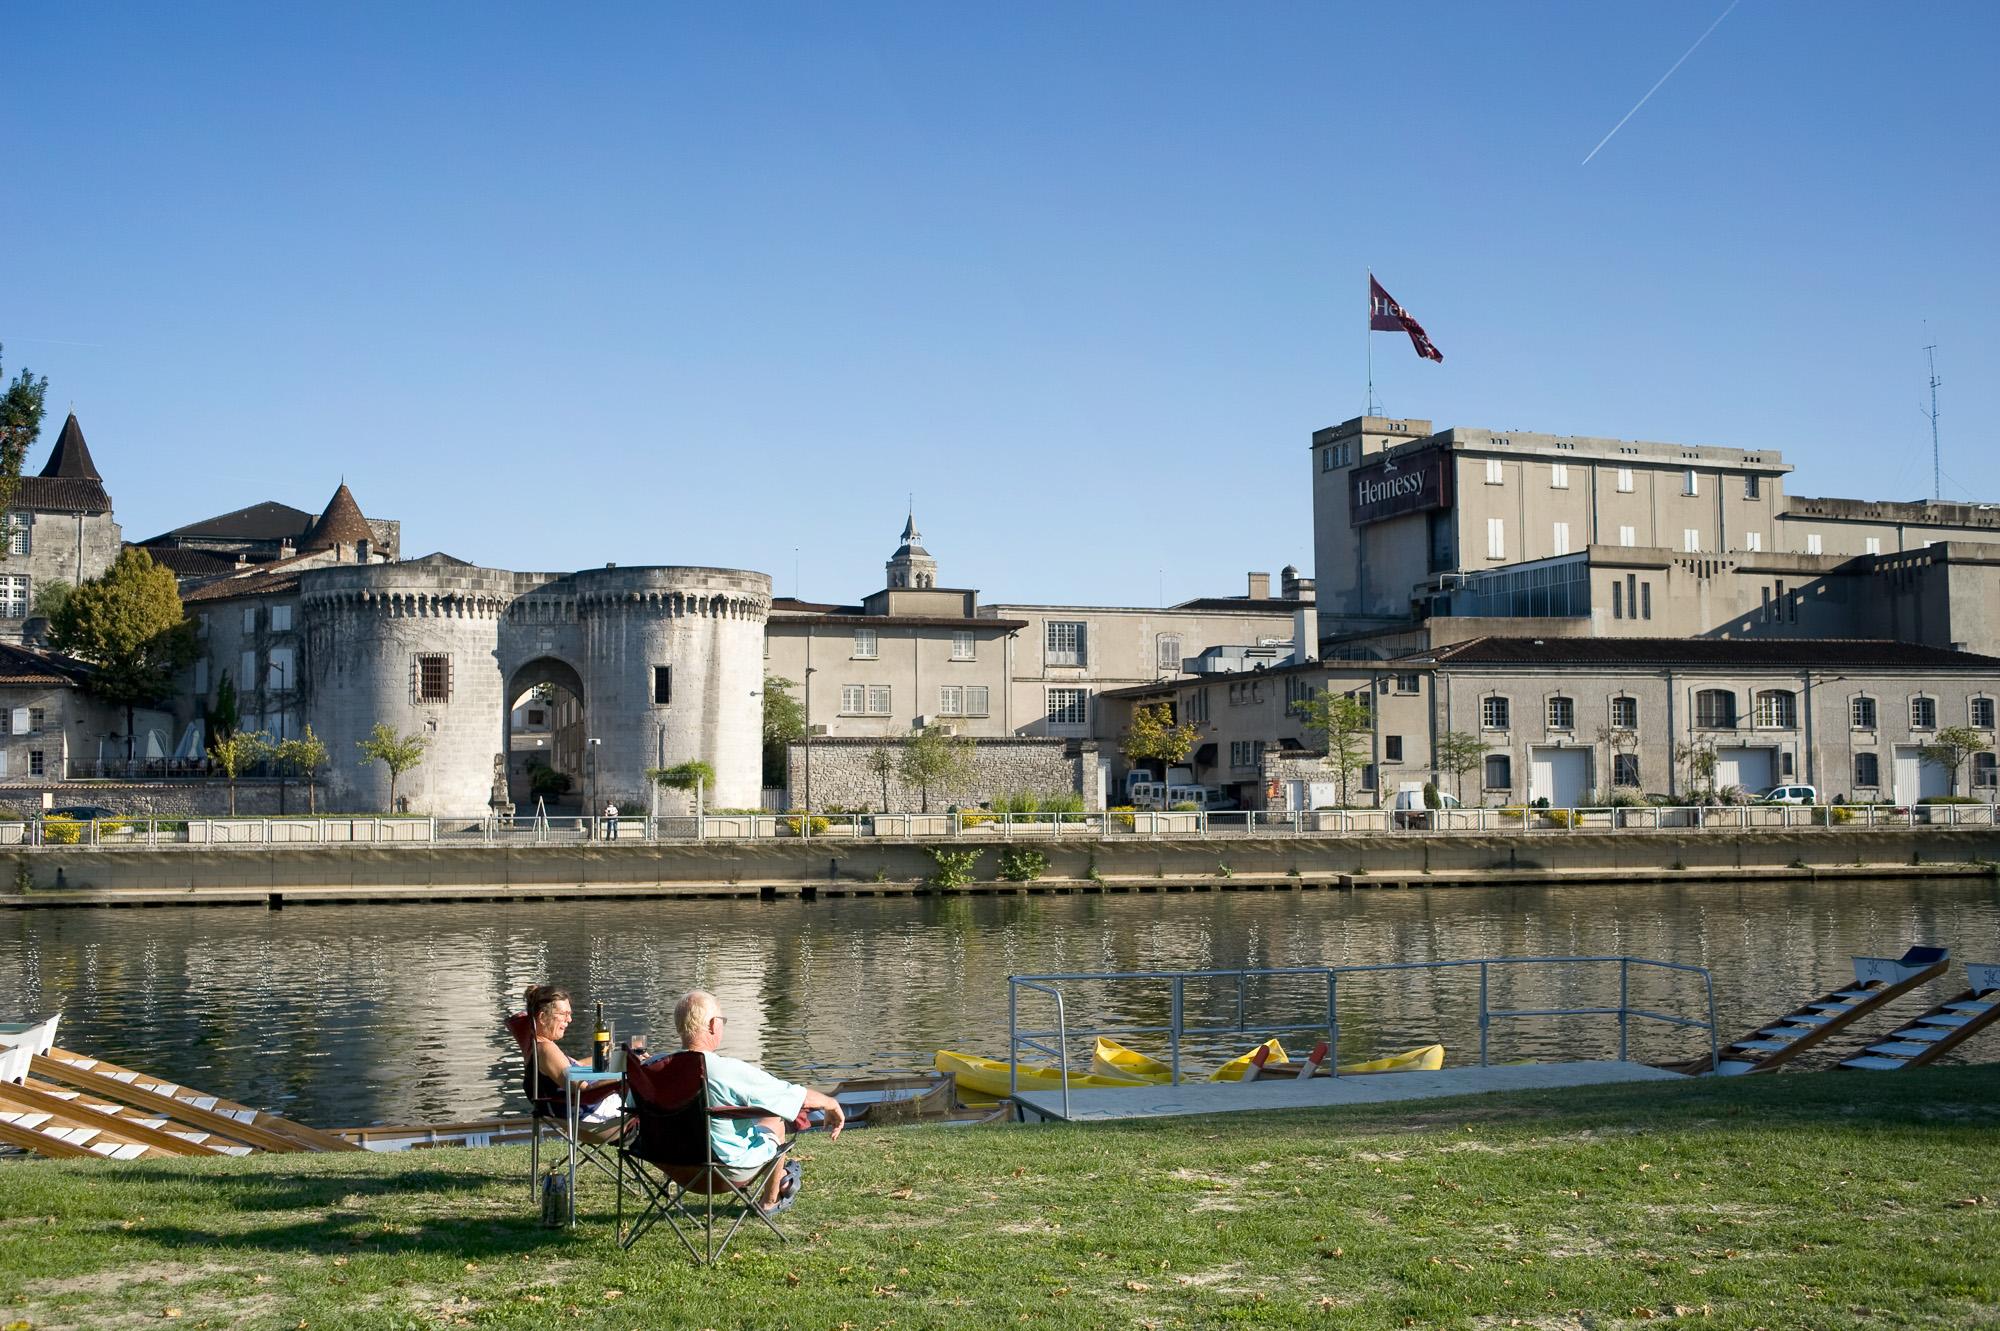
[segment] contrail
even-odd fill
[[[1742,0],[1734,0],[1683,55],[1617,124],[1579,165],[1586,165],[1602,148],[1667,80],[1738,5]]]

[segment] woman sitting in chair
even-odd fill
[[[525,991],[525,1007],[533,1043],[524,1072],[524,1093],[559,1118],[566,1113],[563,1088],[568,1068],[584,1064],[584,1060],[572,1059],[558,1044],[572,1021],[572,1003],[564,989],[538,984]],[[583,1135],[586,1140],[605,1141],[617,1135],[617,1120],[621,1106],[617,1082],[588,1086],[581,1093]]]

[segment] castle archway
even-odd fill
[[[538,798],[549,813],[584,813],[590,775],[584,684],[577,670],[557,657],[541,656],[522,664],[509,678],[506,693],[508,701],[505,742],[509,799],[515,804],[517,817],[535,812]]]

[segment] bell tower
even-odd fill
[[[928,589],[936,586],[937,565],[921,545],[921,536],[914,524],[913,512],[906,523],[901,539],[902,543],[890,560],[886,561],[887,587],[891,589]]]

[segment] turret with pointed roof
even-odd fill
[[[102,477],[95,467],[74,412],[68,416],[47,462],[39,474],[43,477],[55,477],[101,481]]]
[[[375,535],[349,489],[342,481],[320,517],[306,534],[299,547],[300,553],[313,553],[344,548],[351,552],[366,543],[371,546],[375,543]]]
[[[56,513],[110,513],[112,503],[89,451],[76,416],[72,411],[67,418],[45,465],[37,476],[21,478],[13,506],[20,510]]]
[[[937,565],[921,545],[922,536],[915,526],[913,511],[907,521],[901,537],[902,544],[886,565],[888,588],[932,588],[936,586]]]

